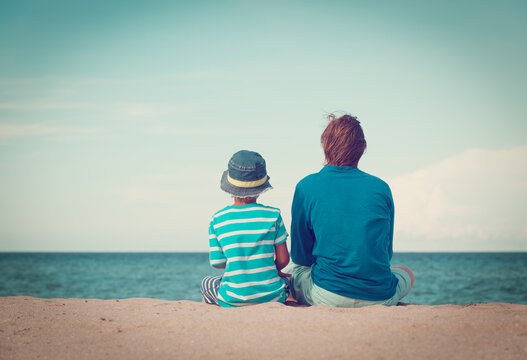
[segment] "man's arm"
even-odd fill
[[[314,258],[312,253],[315,239],[310,222],[308,205],[297,184],[293,200],[292,209],[291,236],[291,254],[292,260],[295,264],[305,266],[311,266],[314,262]]]
[[[388,251],[390,261],[393,255],[393,245],[394,225],[394,204],[392,196],[390,191],[389,197],[390,215],[390,229]]]

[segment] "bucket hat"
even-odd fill
[[[222,190],[236,197],[240,198],[257,196],[267,190],[272,189],[266,170],[266,163],[262,156],[256,152],[245,150],[240,150],[232,156],[228,163],[228,169],[223,173],[220,186]]]

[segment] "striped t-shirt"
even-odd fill
[[[228,206],[213,215],[209,228],[210,264],[215,265],[226,264],[225,270],[218,293],[218,301],[221,306],[226,307],[241,306],[274,301],[285,302],[285,281],[279,275],[274,261],[275,251],[274,247],[286,241],[288,235],[282,220],[279,209],[255,203],[239,206]]]

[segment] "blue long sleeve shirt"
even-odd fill
[[[352,298],[376,301],[390,299],[395,293],[398,280],[391,272],[390,263],[393,251],[394,204],[389,186],[383,181],[356,168],[325,165],[320,172],[309,175],[300,181],[296,187],[292,208],[291,239],[291,257],[293,262],[299,265],[312,266],[312,279],[316,285],[334,293]]]

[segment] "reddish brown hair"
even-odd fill
[[[344,115],[337,118],[332,114],[328,116],[329,122],[321,137],[322,146],[324,150],[327,165],[357,167],[358,163],[366,148],[366,142],[362,128],[356,117],[349,115]]]

